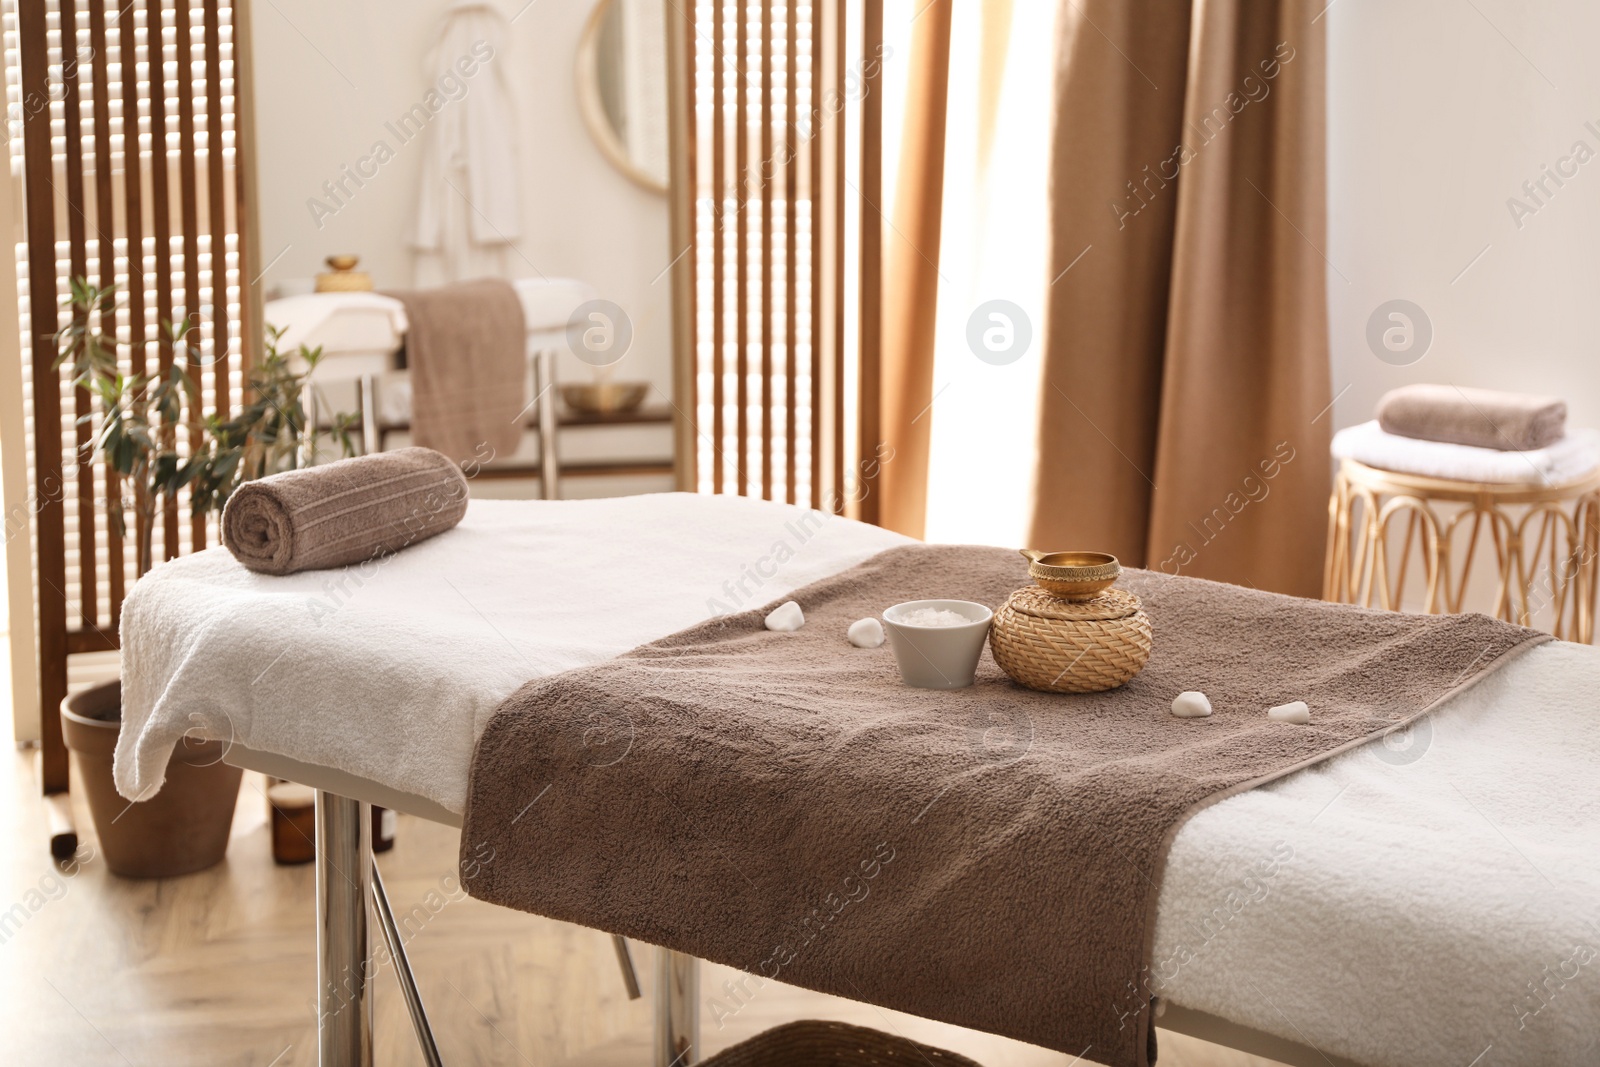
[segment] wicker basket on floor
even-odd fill
[[[1133,678],[1148,661],[1152,645],[1152,628],[1137,596],[1114,587],[1087,601],[1068,601],[1033,586],[1015,591],[995,614],[989,641],[995,662],[1017,682],[1032,689],[1061,693],[1086,693],[1116,688]]]
[[[980,1067],[974,1061],[954,1053],[871,1029],[838,1022],[803,1020],[774,1027],[702,1061],[702,1067]]]

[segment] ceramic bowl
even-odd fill
[[[910,687],[936,689],[962,688],[972,684],[977,664],[993,618],[992,610],[981,604],[962,600],[928,599],[897,604],[883,611],[882,618],[887,636],[896,656],[903,682]],[[954,612],[970,620],[965,624],[939,627],[912,625],[901,621],[906,615],[919,609],[940,609]]]

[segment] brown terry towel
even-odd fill
[[[1377,612],[1146,571],[1127,571],[1120,584],[1141,597],[1155,632],[1154,650],[1145,670],[1123,688],[1099,694],[1055,695],[1025,690],[1004,677],[986,651],[973,687],[943,692],[903,687],[890,649],[856,650],[844,640],[848,623],[905,600],[950,596],[994,606],[1027,581],[1025,562],[1006,549],[911,544],[794,593],[808,620],[797,633],[766,631],[763,609],[712,620],[604,663],[528,683],[498,708],[474,751],[461,847],[462,882],[474,897],[621,934],[748,970],[755,982],[778,980],[1021,1039],[1104,1064],[1146,1063],[1153,917],[1169,843],[1188,816],[1209,803],[1322,760],[1417,717],[1547,636],[1480,615],[1427,616]],[[1204,720],[1170,715],[1172,697],[1189,688],[1207,692],[1215,713]],[[1299,698],[1312,707],[1309,726],[1269,721],[1266,709]]]
[[[702,1067],[915,1067],[979,1067],[978,1063],[959,1054],[916,1042],[902,1036],[835,1021],[797,1020],[771,1028],[728,1048],[701,1062]]]
[[[403,302],[407,318],[406,357],[411,376],[412,402],[411,437],[415,444],[432,448],[457,461],[515,452],[522,433],[521,414],[526,404],[526,334],[521,301],[512,285],[499,279],[479,279],[430,289],[394,291],[387,294]]]
[[[1565,437],[1566,403],[1558,398],[1438,384],[1413,384],[1390,391],[1381,398],[1376,409],[1379,423],[1385,432],[1407,437],[1508,451],[1534,450],[1548,447]]]
[[[279,576],[305,570],[343,566],[388,554],[448,530],[461,521],[468,503],[468,487],[462,472],[450,459],[431,449],[412,447],[279,474],[243,484],[229,498],[220,523],[225,546],[247,569]]]

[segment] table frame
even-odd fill
[[[382,785],[353,774],[233,744],[223,759],[232,765],[300,783],[317,791],[317,898],[319,1067],[372,1067],[372,997],[369,983],[338,981],[339,975],[367,974],[370,969],[368,900],[385,928],[393,921],[369,845],[371,803],[460,829],[463,819],[434,801]],[[687,1067],[698,1062],[702,1052],[699,1023],[699,961],[692,956],[662,947],[657,954],[651,1067]],[[1363,1067],[1359,1063],[1206,1013],[1171,1003],[1156,1004],[1157,1026],[1297,1067]],[[403,947],[396,936],[388,943],[424,1057],[431,1067],[442,1063]],[[638,985],[625,939],[613,934],[631,997],[638,997]],[[362,886],[363,877],[376,880]]]

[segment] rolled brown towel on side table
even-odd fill
[[[1558,398],[1438,384],[1413,384],[1396,389],[1382,396],[1377,406],[1377,417],[1382,430],[1399,436],[1507,451],[1524,451],[1546,448],[1565,437],[1566,403]]]
[[[223,543],[244,566],[260,573],[283,575],[305,570],[345,566],[391,553],[454,527],[465,514],[468,498],[467,480],[453,461],[429,448],[411,447],[278,474],[242,485],[229,498],[221,520]]]

